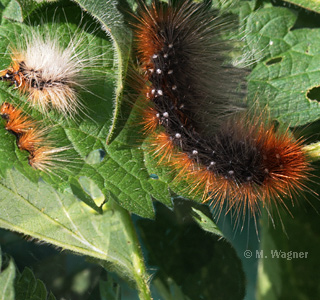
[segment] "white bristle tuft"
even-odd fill
[[[92,93],[88,88],[88,83],[93,82],[94,76],[93,71],[102,66],[102,54],[94,57],[88,54],[88,43],[90,46],[90,39],[94,39],[94,32],[92,32],[89,40],[79,27],[73,32],[67,27],[69,36],[62,36],[58,26],[54,24],[50,26],[30,27],[22,32],[21,37],[16,37],[16,41],[12,41],[10,45],[12,63],[7,69],[0,71],[0,76],[3,80],[11,82],[21,93],[26,95],[29,104],[37,109],[42,113],[46,114],[52,109],[60,113],[65,117],[69,117],[74,118],[78,113],[86,109],[80,97],[79,92],[83,90],[87,92]],[[69,42],[65,43],[68,38]]]

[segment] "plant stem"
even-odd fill
[[[148,276],[146,271],[144,262],[141,255],[141,251],[139,247],[137,247],[137,252],[136,250],[133,254],[133,265],[136,271],[134,275],[136,280],[137,286],[139,292],[139,296],[140,300],[150,300],[152,299],[150,290],[148,282]]]
[[[127,241],[130,245],[131,251],[131,261],[132,265],[130,267],[132,273],[134,278],[139,295],[140,300],[152,300],[152,298],[149,286],[149,276],[146,270],[142,253],[139,242],[137,233],[131,217],[130,213],[116,204],[116,202],[110,199],[108,205],[114,209],[121,211],[122,219],[123,224],[126,229]]]

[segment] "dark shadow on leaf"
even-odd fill
[[[273,58],[267,61],[266,64],[267,66],[272,65],[278,63],[280,63],[281,62],[283,58],[281,57],[275,57],[277,58]]]

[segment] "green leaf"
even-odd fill
[[[16,269],[13,261],[10,257],[9,261],[8,266],[4,269],[0,275],[0,299],[3,300],[57,300],[52,293],[48,294],[45,286],[43,282],[35,278],[33,273],[29,268],[25,268],[22,274],[16,274]],[[1,251],[0,254],[0,267],[2,262],[1,257]]]
[[[7,179],[3,179],[0,184],[1,204],[2,209],[0,213],[0,227],[16,231],[69,250],[98,259],[105,265],[108,260],[126,277],[137,284],[142,296],[148,294],[147,276],[141,255],[138,243],[129,214],[110,199],[104,208],[104,214],[98,214],[89,209],[86,205],[80,202],[73,196],[59,193],[47,184],[43,182],[33,183],[13,169],[7,173]]]
[[[297,5],[304,8],[308,10],[314,11],[318,13],[320,13],[320,5],[319,1],[315,0],[283,0],[285,1],[292,4]]]
[[[4,10],[2,14],[2,17],[6,19],[10,19],[16,21],[21,22],[23,21],[23,17],[21,8],[18,1],[14,0],[11,0],[8,4]]]
[[[188,296],[184,295],[184,294],[180,287],[176,284],[172,278],[168,278],[166,282],[164,282],[159,278],[155,278],[153,281],[153,285],[156,287],[157,291],[161,297],[161,299],[168,300],[191,300]]]
[[[140,220],[138,223],[143,241],[148,251],[148,264],[152,267],[156,268],[156,272],[153,277],[155,281],[155,285],[164,300],[178,299],[212,299],[212,295],[217,299],[243,299],[245,291],[245,282],[243,270],[239,259],[235,251],[231,246],[229,242],[217,235],[210,234],[200,228],[198,224],[194,221],[194,213],[193,206],[198,211],[203,211],[205,215],[210,214],[208,207],[184,199],[174,200],[174,209],[171,210],[159,203],[156,204],[156,217],[155,221],[147,220]],[[225,275],[232,274],[232,276]]]
[[[41,7],[43,3],[40,2],[42,1],[26,0],[8,0],[6,1],[1,1],[2,3],[5,7],[2,12],[2,22],[6,24],[6,20],[10,20],[18,22],[22,22],[35,10]]]
[[[263,219],[262,226],[261,254],[263,254],[259,260],[257,299],[264,300],[289,299],[318,299],[320,296],[320,291],[317,276],[320,265],[318,255],[320,250],[319,233],[319,215],[317,211],[320,207],[318,199],[313,199],[316,197],[309,197],[313,207],[308,203],[301,203],[295,207],[289,207],[292,216],[288,213],[282,213],[281,217],[284,229],[278,220],[275,229],[270,226],[269,216],[265,214]],[[303,198],[301,202],[307,200]]]
[[[26,109],[26,105],[22,106],[32,118],[40,120],[47,126],[52,126],[52,132],[48,137],[58,147],[66,147],[71,148],[62,154],[67,163],[60,164],[51,172],[46,173],[33,170],[28,164],[28,153],[20,151],[16,145],[16,138],[5,130],[3,124],[0,130],[2,141],[0,147],[0,168],[2,176],[13,166],[32,181],[36,182],[40,176],[54,187],[62,191],[70,187],[75,194],[94,209],[101,212],[100,206],[104,200],[102,196],[111,193],[119,204],[130,211],[145,217],[154,217],[154,212],[151,200],[152,196],[170,205],[170,195],[166,184],[150,177],[144,165],[144,157],[141,149],[136,145],[139,138],[139,129],[135,126],[128,126],[107,148],[105,140],[112,126],[113,118],[113,95],[115,78],[123,78],[124,74],[119,77],[118,70],[114,70],[113,63],[113,55],[111,42],[102,31],[91,31],[86,29],[96,25],[88,15],[81,20],[86,26],[74,26],[73,23],[78,24],[81,10],[74,4],[61,10],[60,8],[48,11],[48,20],[50,20],[50,13],[55,14],[57,19],[63,12],[65,21],[55,24],[52,20],[38,26],[40,30],[54,32],[62,43],[68,44],[71,35],[80,35],[83,42],[84,50],[88,57],[99,57],[99,64],[91,70],[95,81],[89,84],[90,91],[81,91],[81,97],[87,109],[77,120],[62,121],[58,113],[50,112],[47,117],[42,115],[35,110]],[[30,27],[23,24],[8,24],[0,28],[0,34],[2,38],[0,42],[0,48],[6,53],[10,44],[19,40],[20,35],[31,31]],[[26,101],[26,97],[11,87],[4,81],[0,85],[0,102],[9,101],[17,104]],[[9,53],[0,62],[4,69],[10,64]],[[95,186],[95,194],[88,192],[88,185],[83,182],[85,178],[90,185]],[[122,37],[123,32],[116,27],[115,32]],[[94,158],[98,153],[103,153],[102,157]],[[121,53],[125,52],[122,48]]]
[[[320,57],[318,51],[320,45],[318,41],[320,36],[320,30],[316,29],[297,29],[290,31],[296,20],[295,16],[290,10],[283,8],[272,8],[261,9],[250,15],[246,22],[246,30],[248,34],[246,38],[246,43],[256,60],[261,61],[253,70],[249,76],[248,91],[248,97],[250,103],[258,101],[261,107],[267,106],[270,111],[272,117],[288,125],[294,126],[303,125],[315,121],[320,117],[319,98],[315,93],[317,88],[320,84]]]
[[[118,285],[115,286],[115,283],[112,277],[111,277],[106,281],[102,281],[102,279],[99,283],[100,294],[101,300],[121,300],[120,286]]]
[[[223,237],[223,234],[218,227],[213,221],[213,220],[206,215],[202,212],[201,211],[194,208],[191,209],[195,212],[195,214],[194,219],[202,229],[213,234]]]
[[[53,300],[57,299],[52,295],[54,294],[50,293],[49,297],[45,286],[43,282],[35,278],[34,274],[33,273],[30,269],[26,268],[25,268],[22,274],[18,275],[17,277],[15,286],[16,294],[15,300]]]
[[[9,262],[8,266],[4,269],[3,270],[4,266],[2,265],[3,261],[2,263],[1,250],[0,253],[0,266],[2,271],[0,274],[0,299],[3,300],[15,300],[14,281],[16,272],[14,263],[12,259],[9,260]]]
[[[115,131],[119,132],[119,128],[116,128],[119,121],[119,116],[121,109],[121,103],[123,94],[124,82],[126,75],[131,48],[132,36],[131,32],[125,23],[123,14],[118,9],[119,4],[118,1],[112,0],[99,0],[95,1],[87,0],[73,0],[81,6],[81,8],[88,12],[101,23],[102,27],[113,40],[114,52],[114,60],[116,63],[117,71],[116,69],[117,78],[115,96],[115,100],[112,126],[108,134],[107,143],[110,143],[114,137]]]

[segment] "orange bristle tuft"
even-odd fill
[[[25,116],[19,108],[16,108],[12,105],[6,102],[4,102],[1,106],[0,111],[2,118],[3,118],[7,121],[5,126],[6,130],[10,131],[16,134],[21,134],[28,131],[28,130],[34,126],[34,122],[33,122],[26,116]]]
[[[7,120],[11,117],[11,118],[15,118],[19,117],[22,112],[18,109],[13,106],[12,104],[5,102],[1,105],[0,110],[1,117]]]
[[[151,107],[149,107],[145,109],[143,113],[143,120],[141,123],[143,126],[144,133],[147,134],[154,132],[159,125],[159,121],[160,121],[159,115],[156,110]]]
[[[51,147],[51,143],[47,138],[48,129],[44,127],[40,126],[39,122],[33,120],[22,112],[23,111],[6,102],[0,106],[0,114],[6,121],[5,128],[16,136],[17,140],[17,145],[20,150],[27,151],[29,152],[29,158],[28,158],[30,166],[38,170],[45,172],[51,172],[51,169],[55,168],[58,162],[66,162],[68,161],[59,155],[70,148],[64,147],[57,148]]]
[[[174,148],[174,146],[171,139],[169,135],[164,132],[160,132],[157,134],[153,134],[151,140],[152,140],[151,145],[152,148],[154,152],[154,155],[159,158],[159,162],[160,164],[163,160],[167,161],[170,161],[173,154]]]
[[[38,126],[32,128],[19,137],[17,144],[19,148],[19,149],[28,151],[30,153],[36,150],[39,146],[45,142],[45,135],[48,131],[45,129],[43,129]]]
[[[163,45],[163,41],[159,37],[157,30],[157,23],[162,20],[164,16],[164,12],[160,5],[159,9],[154,2],[150,10],[146,9],[142,10],[139,18],[138,19],[139,23],[135,24],[138,34],[135,36],[138,42],[138,46],[137,53],[138,51],[139,60],[143,62],[142,67],[146,72],[150,70],[153,66],[151,59],[153,55],[159,51]],[[151,44],[150,41],[154,41]]]

